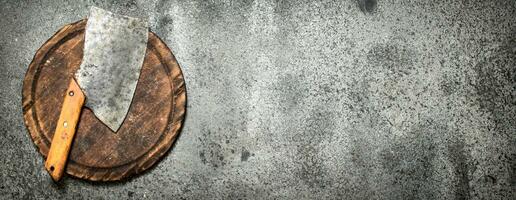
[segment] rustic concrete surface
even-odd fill
[[[0,76],[1,80],[0,127],[0,199],[113,199],[170,197],[192,199],[260,199],[264,198],[299,199],[516,199],[516,2],[511,0],[437,1],[308,1],[292,3],[285,1],[138,1],[118,2],[84,1],[12,1],[0,0]],[[21,90],[24,74],[36,50],[63,25],[84,18],[92,5],[124,14],[149,16],[153,29],[173,50],[184,72],[188,94],[188,111],[184,129],[173,150],[153,169],[128,181],[115,183],[94,183],[66,177],[60,185],[52,183],[43,168],[43,161],[25,130],[21,110]]]

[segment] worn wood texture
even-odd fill
[[[180,131],[184,117],[186,102],[186,94],[183,76],[176,60],[166,45],[154,33],[150,32],[145,59],[132,103],[125,121],[116,134],[95,117],[91,110],[83,108],[69,156],[66,172],[73,176],[95,181],[106,181],[119,180],[141,172],[155,164],[169,149]],[[24,119],[29,133],[40,152],[46,159],[56,126],[68,84],[73,75],[78,68],[82,60],[86,19],[75,23],[67,25],[60,30],[45,43],[36,53],[24,79],[22,95]]]
[[[54,181],[59,181],[63,174],[71,145],[76,131],[76,127],[84,104],[85,98],[84,94],[81,90],[75,79],[71,79],[68,88],[65,92],[65,95],[56,127],[48,155],[45,163],[45,167]]]

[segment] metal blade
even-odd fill
[[[86,96],[86,106],[90,108],[98,118],[112,130],[116,132],[122,124],[129,109],[134,93],[140,73],[144,58],[148,39],[148,25],[146,20],[116,14],[92,6],[87,23],[86,28],[83,60],[78,71],[76,72],[75,77]]]

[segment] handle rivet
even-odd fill
[[[65,129],[67,127],[67,123],[68,122],[64,121],[63,126]]]
[[[69,94],[69,96],[74,96],[74,92],[72,91],[70,91]]]

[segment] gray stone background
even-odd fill
[[[273,199],[516,199],[516,0],[426,1],[350,0],[330,1],[204,1],[145,0],[108,2],[98,1],[0,1],[0,76],[1,80],[0,127],[0,199],[96,199],[157,198],[168,197],[194,199]],[[112,183],[94,183],[68,177],[59,184],[53,184],[43,167],[43,161],[27,132],[22,118],[21,99],[22,80],[35,51],[62,26],[86,17],[90,6],[96,6],[123,14],[149,17],[152,31],[156,32],[171,48],[183,70],[186,82],[188,99],[187,116],[180,138],[168,155],[151,170],[127,181]]]

